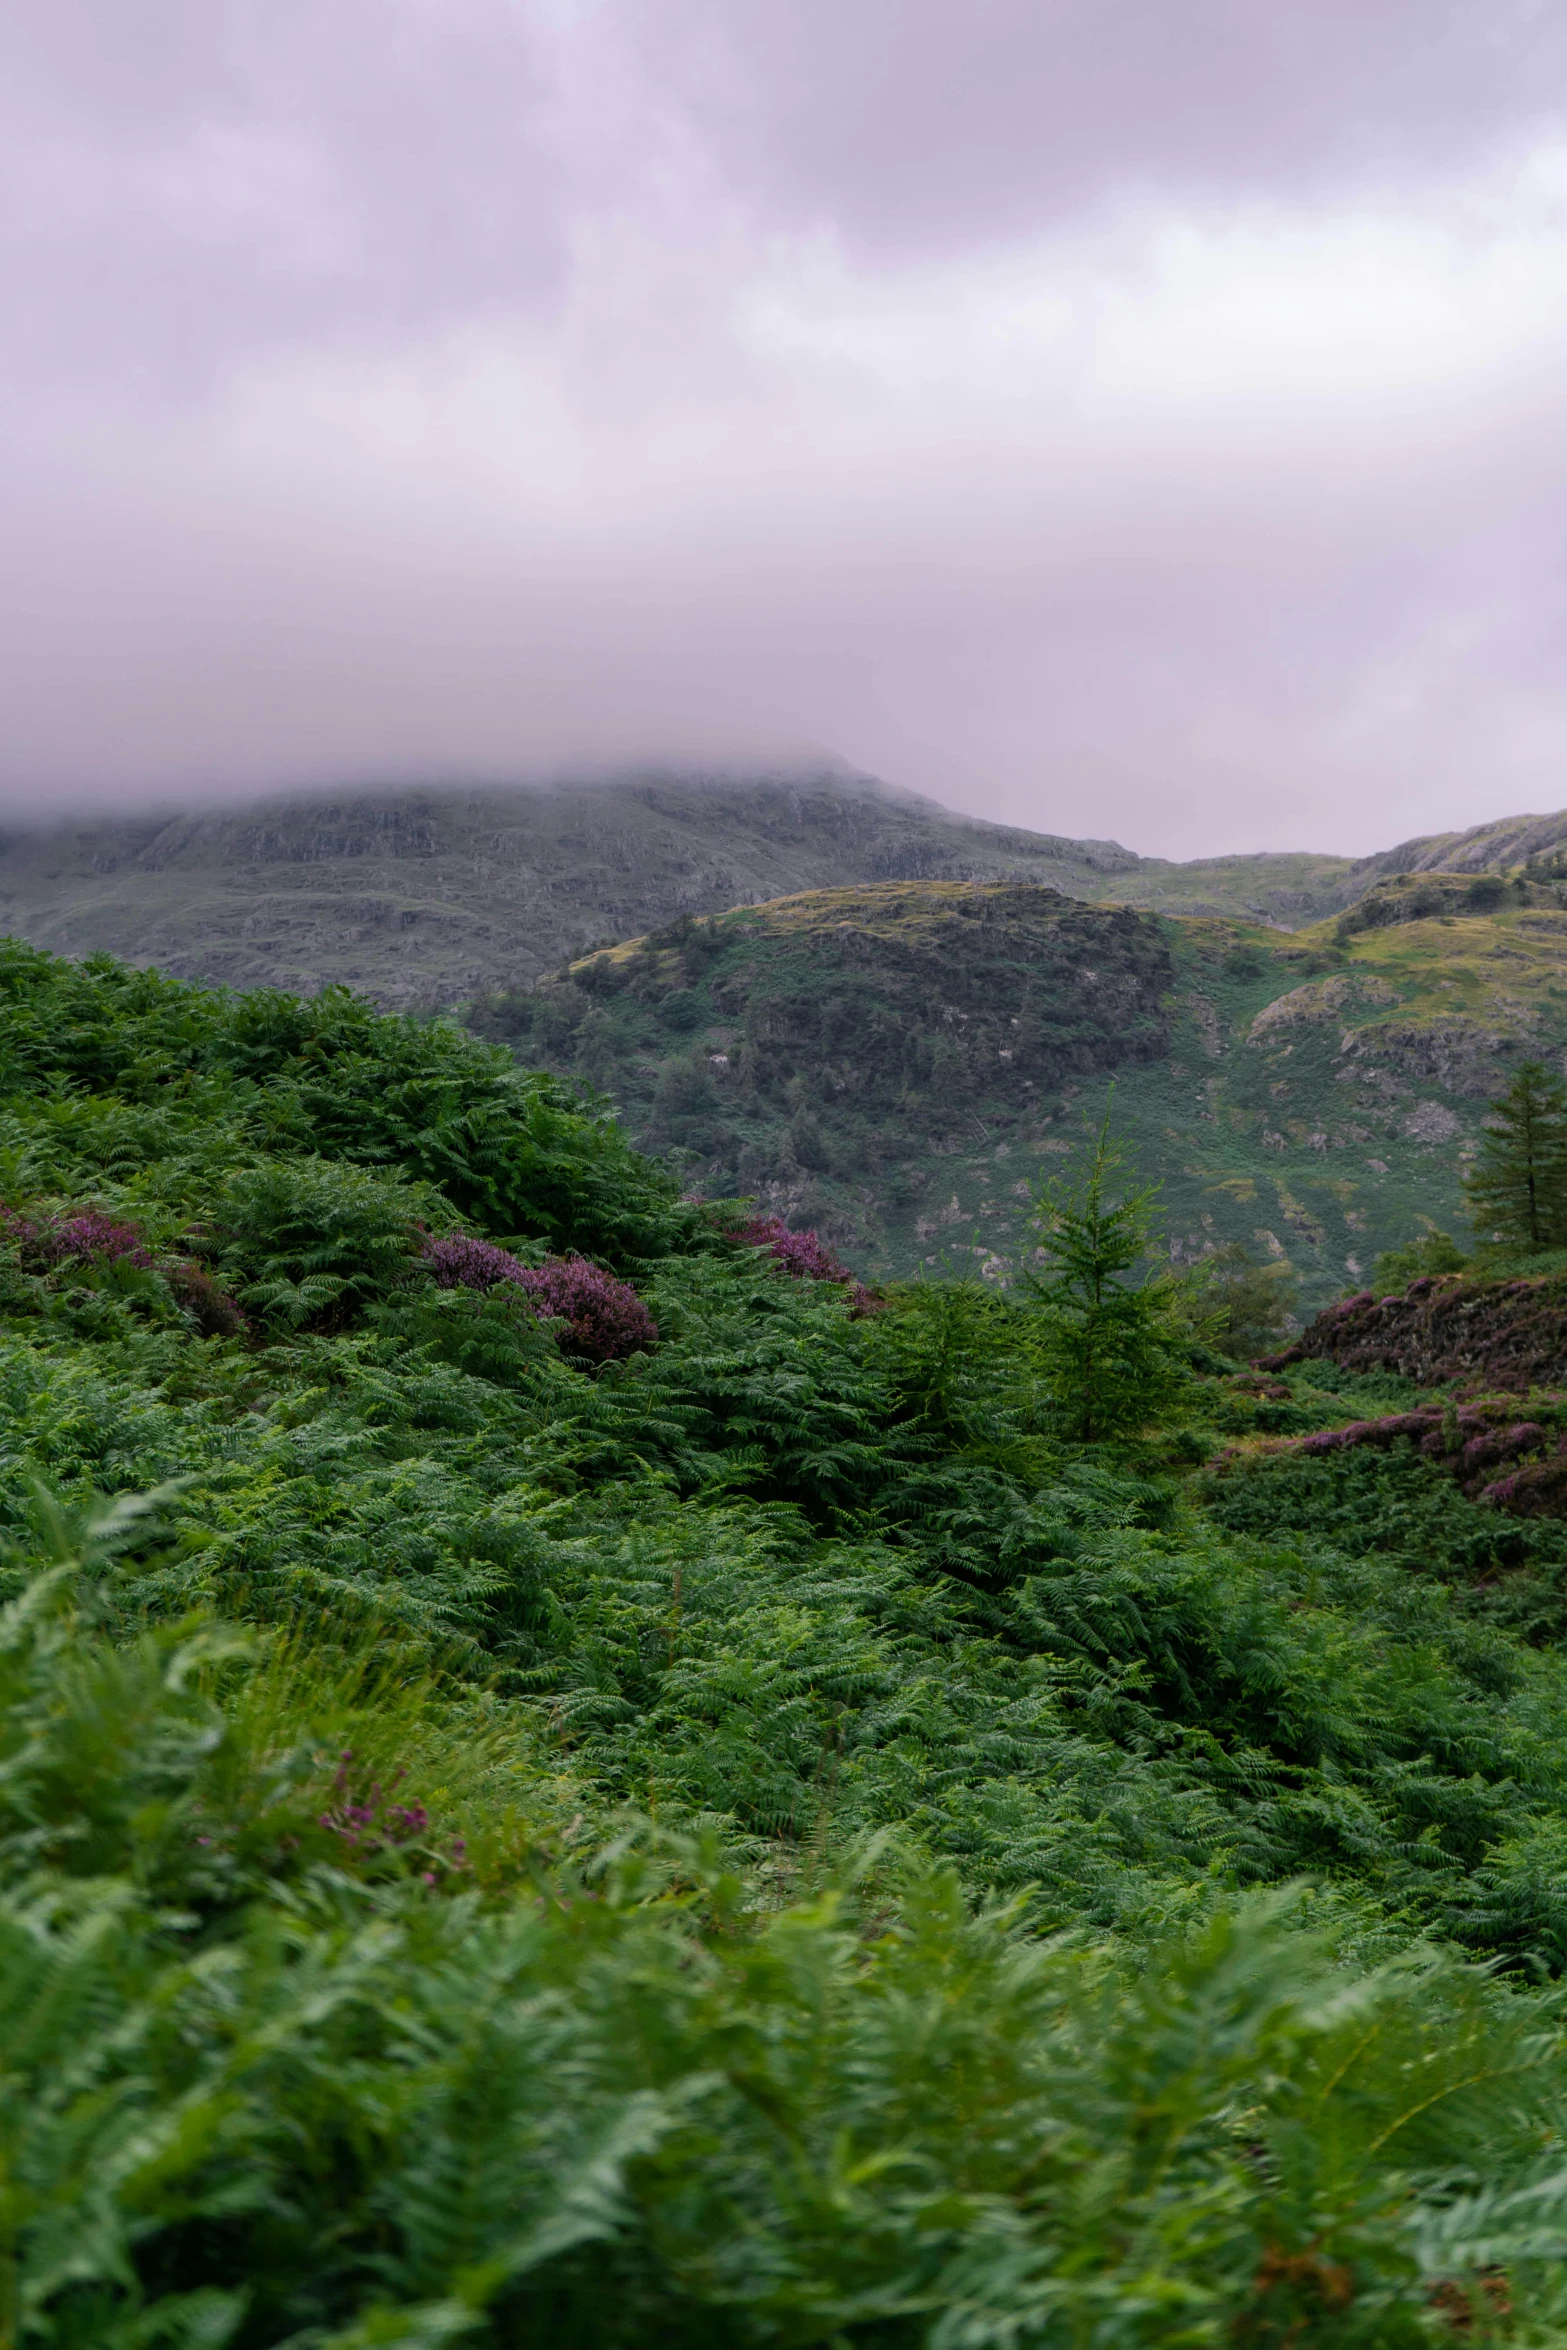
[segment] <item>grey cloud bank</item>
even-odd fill
[[[647,751],[752,752],[807,738],[978,813],[1179,855],[1292,844],[1365,850],[1405,834],[1567,800],[1561,403],[1567,391],[1567,18],[1545,6],[1205,4],[687,0],[333,0],[333,5],[20,0],[0,30],[0,295],[5,307],[0,786],[10,807],[49,813],[75,796],[195,795],[350,775],[520,774]]]

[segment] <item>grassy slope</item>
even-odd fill
[[[1427,1222],[1461,1227],[1460,1167],[1508,1061],[1527,1049],[1551,1058],[1567,1043],[1567,918],[1549,888],[1511,894],[1497,910],[1470,914],[1461,888],[1446,893],[1458,912],[1358,930],[1342,945],[1331,923],[1290,938],[1215,917],[1123,918],[1045,900],[1028,891],[891,884],[878,889],[820,893],[727,917],[694,937],[616,949],[574,979],[479,1009],[479,1023],[539,1061],[604,1087],[651,1146],[681,1149],[705,1189],[749,1191],[784,1213],[825,1223],[874,1270],[1016,1261],[1025,1241],[1026,1194],[1102,1113],[1109,1081],[1147,1172],[1160,1178],[1176,1257],[1236,1238],[1296,1268],[1307,1303],[1322,1303]],[[992,924],[958,918],[988,905]]]
[[[1302,981],[1299,967],[1277,959],[1258,980],[1231,979],[1213,955],[1219,941],[1195,932],[1187,941],[1187,1022],[1168,1065],[1130,1075],[1120,1094],[1141,1135],[1145,1163],[1164,1174],[1171,1231],[1188,1255],[1209,1236],[1250,1238],[1284,1249],[1300,1273],[1307,1301],[1317,1303],[1361,1277],[1378,1251],[1411,1237],[1425,1220],[1464,1233],[1459,1176],[1491,1098],[1524,1051],[1557,1060],[1567,1042],[1567,915],[1542,902],[1476,916],[1453,915],[1357,932],[1340,966]],[[1333,932],[1325,926],[1302,942],[1331,952]],[[1218,1020],[1199,1026],[1192,1013],[1211,1000]]]
[[[1189,1423],[1119,1454],[1073,1452],[1053,1427],[1036,1315],[972,1284],[913,1287],[876,1316],[723,1240],[610,1134],[472,1039],[323,1001],[239,1000],[9,950],[0,967],[0,1163],[9,1200],[41,1228],[90,1203],[138,1225],[154,1265],[0,1250],[1,1524],[0,2010],[7,2019],[3,2288],[46,2350],[560,2342],[564,2350],[1097,2341],[1150,2350],[1172,2335],[1384,2350],[1484,2328],[1497,2266],[1529,2319],[1553,2320],[1562,2056],[1526,1972],[1567,1963],[1564,1531],[1474,1507],[1422,1458],[1267,1456],[1268,1441],[1401,1400],[1399,1384],[1304,1373],[1265,1398],[1222,1376],[1192,1388]],[[499,1301],[431,1289],[412,1219],[534,1246],[571,1238],[633,1270],[663,1333],[655,1350],[594,1373]],[[202,1338],[165,1265],[197,1248],[249,1302],[248,1333]],[[309,1298],[266,1277],[281,1257],[353,1285]],[[1420,1935],[1501,1960],[1506,1981],[1467,1974]],[[1248,1909],[1241,1896],[1306,1874],[1319,1889]],[[93,1506],[174,1479],[150,1515]],[[1193,1472],[1221,1442],[1233,1455],[1207,1490]]]
[[[1167,913],[1216,915],[1291,930],[1316,922],[1350,904],[1374,878],[1359,863],[1327,854],[1279,852],[1196,860],[1184,863],[1145,858],[1126,874],[1108,876],[1080,894],[1093,900],[1115,902]]]
[[[1243,1239],[1271,1255],[1281,1250],[1299,1273],[1306,1302],[1318,1305],[1368,1272],[1375,1253],[1411,1238],[1426,1222],[1466,1234],[1459,1179],[1491,1098],[1525,1051],[1555,1061],[1567,1045],[1567,915],[1543,903],[1474,916],[1449,916],[1357,932],[1338,961],[1332,925],[1324,925],[1284,952],[1254,940],[1266,967],[1254,978],[1233,976],[1229,926],[1183,925],[1177,951],[1184,979],[1169,1060],[1121,1075],[1116,1100],[1136,1135],[1144,1166],[1164,1178],[1167,1219],[1179,1253],[1190,1258],[1209,1240]],[[1303,978],[1314,952],[1333,965]],[[1097,1088],[1083,1095],[1091,1116],[1103,1100]]]

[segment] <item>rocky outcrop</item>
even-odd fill
[[[1457,1015],[1438,1021],[1423,1022],[1390,1020],[1377,1022],[1346,1037],[1343,1052],[1346,1073],[1381,1064],[1418,1084],[1434,1085],[1453,1095],[1479,1099],[1495,1095],[1508,1073],[1498,1069],[1499,1060],[1518,1049],[1518,1036]]]
[[[1455,1140],[1462,1132],[1461,1123],[1455,1114],[1442,1103],[1423,1099],[1402,1122],[1402,1132],[1407,1139],[1431,1145],[1444,1144]]]
[[[1267,1359],[1266,1368],[1276,1369],[1308,1359],[1329,1359],[1351,1370],[1393,1370],[1427,1387],[1451,1383],[1521,1392],[1567,1382],[1567,1276],[1489,1282],[1453,1276],[1418,1280],[1404,1295],[1378,1298],[1366,1290],[1330,1308],[1316,1318],[1287,1351]]]
[[[1389,1006],[1398,1002],[1397,992],[1375,973],[1343,972],[1297,986],[1261,1009],[1253,1020],[1247,1037],[1250,1044],[1269,1045],[1281,1041],[1285,1033],[1300,1024],[1338,1022],[1356,1005]]]
[[[1520,1417],[1511,1401],[1491,1401],[1459,1408],[1437,1406],[1355,1422],[1340,1428],[1316,1432],[1281,1446],[1279,1450],[1316,1458],[1357,1449],[1388,1450],[1404,1442],[1451,1475],[1468,1498],[1518,1517],[1559,1517],[1567,1514],[1567,1433],[1563,1426],[1564,1398],[1555,1395],[1540,1405],[1540,1416]]]
[[[1352,870],[1355,877],[1368,876],[1374,881],[1386,877],[1440,873],[1466,876],[1483,873],[1506,873],[1530,860],[1548,858],[1567,848],[1567,811],[1545,815],[1525,815],[1493,820],[1462,832],[1418,837],[1358,862]]]

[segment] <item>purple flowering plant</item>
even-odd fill
[[[767,1250],[778,1264],[793,1277],[844,1283],[851,1278],[848,1270],[814,1230],[794,1231],[779,1215],[754,1217],[741,1227],[737,1237],[748,1244]]]
[[[562,1350],[588,1361],[620,1360],[652,1346],[659,1336],[656,1323],[633,1286],[579,1256],[552,1258],[534,1269],[494,1243],[464,1235],[428,1238],[421,1254],[438,1287],[485,1291],[504,1286],[522,1290],[540,1317],[563,1322]]]
[[[68,1262],[123,1261],[143,1269],[154,1270],[158,1261],[135,1226],[113,1218],[93,1207],[39,1223],[7,1209],[0,1210],[0,1236],[17,1248],[24,1260],[46,1270]]]
[[[236,1336],[250,1329],[247,1315],[205,1268],[193,1259],[158,1254],[137,1227],[92,1206],[37,1220],[0,1205],[0,1244],[13,1246],[27,1269],[47,1275],[73,1266],[120,1264],[160,1274],[175,1302],[191,1315],[202,1337]]]
[[[396,1802],[377,1780],[362,1789],[356,1787],[353,1749],[344,1748],[331,1787],[331,1801],[319,1817],[318,1826],[338,1838],[346,1853],[363,1859],[407,1849],[426,1837],[431,1824],[427,1807],[422,1802]],[[457,1836],[443,1850],[426,1855],[437,1865],[421,1870],[425,1883],[436,1884],[439,1870],[463,1871],[468,1865],[466,1840]],[[401,1768],[392,1777],[393,1790],[407,1774]]]
[[[427,1238],[421,1254],[437,1285],[444,1289],[464,1288],[482,1291],[503,1284],[526,1286],[528,1269],[517,1256],[489,1241],[462,1235]]]
[[[761,1216],[752,1218],[739,1228],[736,1237],[754,1247],[765,1249],[785,1272],[796,1278],[817,1280],[850,1287],[850,1313],[863,1317],[881,1311],[885,1303],[856,1278],[814,1230],[795,1231],[779,1216]]]

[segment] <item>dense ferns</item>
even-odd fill
[[[350,999],[234,998],[8,949],[3,981],[0,1712],[0,2345],[444,2345],[994,2347],[1566,2340],[1567,2153],[1555,1975],[1567,1964],[1567,1678],[1560,1659],[1563,1530],[1481,1511],[1410,1451],[1200,1469],[1221,1438],[1355,1417],[1314,1367],[1255,1402],[1203,1350],[1164,1423],[1089,1444],[1057,1406],[1057,1307],[953,1284],[868,1297],[798,1250],[703,1216],[574,1099],[455,1030],[380,1019]],[[574,1344],[571,1299],[591,1301],[614,1345]]]

